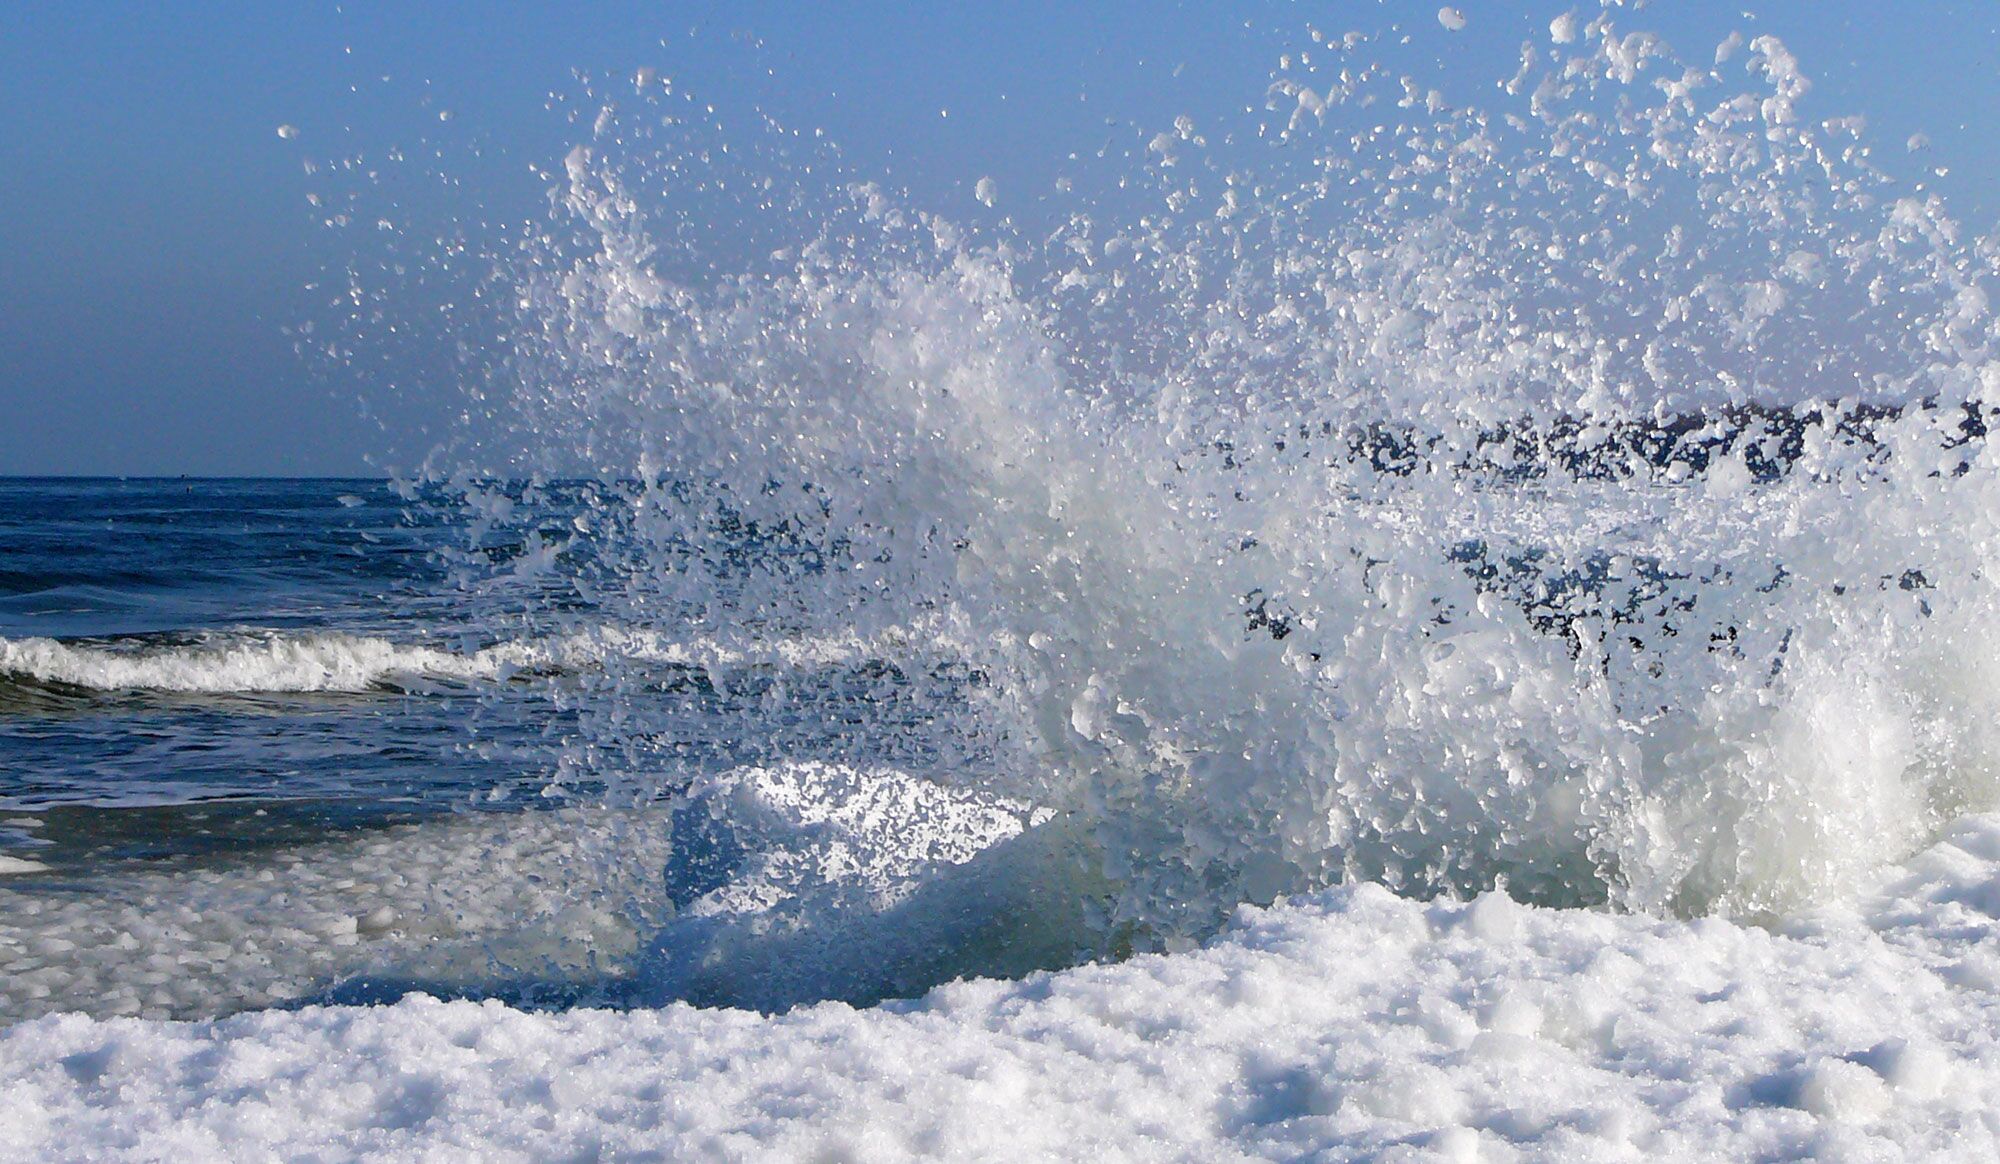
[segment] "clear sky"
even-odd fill
[[[62,3],[14,0],[0,11],[0,474],[366,474],[389,447],[411,447],[408,430],[442,423],[451,394],[412,391],[375,421],[363,419],[347,374],[300,360],[285,330],[321,310],[307,288],[339,254],[306,205],[301,156],[382,153],[429,136],[452,143],[448,169],[462,184],[428,191],[438,213],[529,214],[540,191],[525,163],[556,163],[578,132],[546,108],[550,93],[578,92],[577,73],[617,77],[648,66],[703,95],[828,132],[857,170],[909,191],[916,205],[959,206],[983,175],[1007,190],[1046,189],[1068,155],[1191,115],[1219,114],[1259,102],[1277,54],[1311,22],[1329,30],[1400,28],[1435,72],[1489,82],[1568,5],[1458,0],[1466,28],[1445,33],[1435,3],[1066,4],[390,3]],[[1948,167],[1940,186],[1962,219],[1983,230],[2000,216],[2000,6],[1987,1],[1834,0],[1728,4],[1662,0],[1619,19],[1660,33],[1693,60],[1733,30],[1779,35],[1814,79],[1810,116],[1864,113],[1885,156],[1922,131],[1933,146],[1903,171]]]

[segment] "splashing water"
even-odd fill
[[[514,306],[505,357],[480,368],[454,482],[492,521],[534,531],[534,569],[575,572],[599,619],[745,641],[857,635],[879,647],[882,685],[923,683],[922,708],[877,772],[818,769],[774,740],[763,767],[693,771],[665,747],[658,687],[610,662],[580,688],[574,766],[634,797],[671,799],[677,852],[666,873],[678,912],[656,941],[656,994],[777,1006],[811,997],[890,997],[963,973],[1001,973],[1200,940],[1238,905],[1357,877],[1419,895],[1503,887],[1527,901],[1762,917],[1841,893],[1966,810],[2000,804],[2000,656],[1990,647],[2000,482],[1982,444],[2000,376],[1984,289],[1997,249],[1870,166],[1857,123],[1802,118],[1807,81],[1781,42],[1765,35],[1697,67],[1609,15],[1559,18],[1488,109],[1459,106],[1369,59],[1368,39],[1312,37],[1273,74],[1261,117],[1213,130],[1185,117],[1150,140],[1144,166],[1040,234],[996,216],[960,224],[910,207],[774,126],[746,142],[652,77],[603,112],[553,175],[550,222],[499,255],[494,298]],[[471,469],[598,482],[551,533],[549,489],[487,486]],[[752,736],[807,706],[778,679],[741,704]]]

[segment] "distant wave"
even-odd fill
[[[769,664],[784,666],[830,665],[872,657],[913,638],[905,631],[869,639],[853,636],[787,640],[728,642],[707,638],[676,640],[652,631],[597,629],[540,640],[504,641],[463,653],[435,645],[399,643],[385,638],[335,633],[232,632],[170,645],[139,639],[83,644],[46,638],[0,639],[0,684],[10,680],[97,690],[224,694],[273,693],[360,693],[391,688],[406,680],[501,681],[523,672],[570,671],[599,666],[614,658],[676,666],[703,667]]]
[[[45,638],[0,640],[0,675],[104,691],[133,690],[197,693],[273,692],[360,692],[376,689],[398,676],[464,679],[494,678],[509,670],[532,665],[535,648],[526,644],[506,643],[464,654],[430,646],[400,644],[378,638],[331,634],[287,635],[225,636],[209,642],[163,647],[124,644],[72,645]]]

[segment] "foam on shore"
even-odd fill
[[[1815,913],[1778,928],[1521,906],[1500,895],[1423,904],[1366,885],[1322,891],[1266,909],[1247,907],[1204,949],[1025,978],[950,983],[914,1002],[861,1010],[830,1002],[775,1016],[690,1008],[529,1014],[497,1004],[410,998],[390,1007],[266,1012],[195,1024],[50,1016],[0,1032],[0,1154],[50,1160],[261,1155],[420,1158],[442,1153],[486,1158],[1163,1159],[1346,1157],[1390,1160],[1988,1158],[2000,1145],[2000,817],[1971,817],[1853,906]]]
[[[666,815],[579,808],[554,811],[464,815],[362,832],[316,844],[162,869],[127,866],[79,871],[18,858],[24,867],[0,885],[0,1022],[58,1012],[187,1019],[292,1003],[369,973],[390,973],[398,982],[467,985],[519,977],[551,984],[572,976],[610,981],[656,923],[646,906],[659,899],[654,874],[666,862]],[[587,879],[568,875],[602,845],[615,845],[633,861]]]

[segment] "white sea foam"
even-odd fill
[[[1822,911],[1775,932],[1713,919],[1692,925],[1645,916],[1522,907],[1500,895],[1422,904],[1364,884],[1239,913],[1204,949],[1009,981],[957,981],[908,1004],[862,1010],[827,1003],[772,1017],[687,1007],[547,1014],[417,997],[383,1008],[267,1012],[196,1024],[51,1016],[0,1030],[0,1155],[56,1161],[248,1156],[557,1158],[1184,1159],[1987,1159],[2000,1149],[1992,1105],[2000,1075],[2000,818],[1970,818],[1855,906]]]
[[[693,667],[719,667],[765,664],[799,667],[856,661],[906,649],[924,633],[917,627],[892,628],[872,638],[854,634],[766,639],[751,636],[676,638],[653,631],[598,627],[545,638],[504,642],[465,651],[369,636],[330,633],[244,632],[211,634],[194,643],[157,645],[141,641],[106,644],[72,644],[46,638],[0,639],[0,676],[102,691],[150,691],[184,693],[357,693],[412,680],[499,680],[530,670],[591,668],[615,659]]]
[[[0,885],[0,1023],[54,1012],[194,1018],[287,1003],[371,971],[414,983],[465,984],[519,977],[551,984],[588,972],[608,976],[631,964],[658,923],[659,888],[655,874],[671,853],[666,814],[575,808],[521,813],[466,814],[180,868],[63,869],[60,875],[82,880],[89,892],[45,894],[29,874],[50,870],[44,863],[0,855],[0,871],[21,874]],[[609,846],[641,859],[588,879],[565,875],[577,863],[598,861]]]
[[[196,644],[159,647],[136,645],[105,647],[68,644],[45,638],[0,639],[0,674],[103,691],[133,690],[193,693],[317,692],[362,692],[399,677],[492,678],[518,667],[534,665],[542,653],[533,647],[508,644],[461,654],[440,647],[400,644],[382,638],[316,633],[291,635],[274,633],[220,636]]]
[[[724,770],[702,776],[677,807],[612,811],[598,808],[460,815],[170,870],[62,870],[88,880],[90,893],[44,896],[30,878],[0,889],[0,1022],[72,1009],[100,1016],[198,1017],[283,1003],[367,973],[438,988],[508,977],[585,991],[593,982],[624,997],[701,996],[781,1008],[804,996],[910,993],[955,946],[924,941],[952,928],[992,924],[985,903],[971,896],[943,902],[925,888],[942,872],[1045,820],[1021,805],[946,787],[897,770],[810,763]],[[864,925],[833,935],[808,922],[839,913],[838,905],[866,913],[898,938],[893,950]],[[49,872],[44,862],[0,854],[0,875]],[[810,953],[787,962],[770,954],[787,942]],[[844,967],[836,955],[844,944],[858,956]]]

